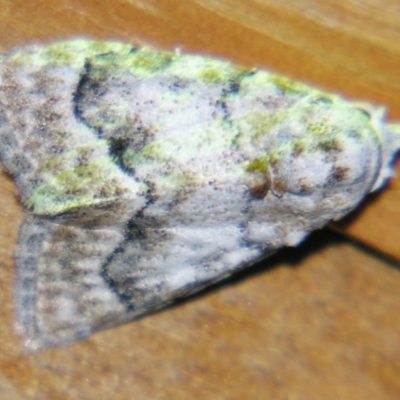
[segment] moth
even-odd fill
[[[31,45],[0,55],[0,158],[5,168],[14,178],[25,212],[15,256],[16,267],[15,302],[17,326],[26,347],[33,350],[70,343],[103,329],[127,322],[156,310],[219,280],[284,246],[296,246],[311,231],[343,216],[359,204],[366,194],[381,187],[392,172],[391,161],[400,144],[399,125],[385,123],[383,110],[367,104],[354,103],[266,71],[244,68],[225,61],[201,56],[159,51],[123,43],[80,39],[41,45]]]

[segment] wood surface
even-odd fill
[[[2,323],[0,327],[0,391],[2,399],[245,399],[400,399],[400,274],[398,262],[400,258],[400,212],[397,206],[400,198],[400,179],[393,179],[384,191],[372,195],[365,205],[336,227],[371,247],[390,256],[391,260],[326,230],[316,232],[299,248],[286,250],[210,290],[171,308],[126,325],[99,333],[75,345],[33,353],[24,351],[14,329],[12,288],[14,273],[12,254],[22,213],[12,181],[4,172],[0,177],[0,291]],[[303,0],[291,1],[249,0],[158,0],[40,0],[34,1],[0,0],[0,51],[28,43],[58,40],[82,36],[101,39],[117,39],[221,57],[246,65],[267,68],[355,100],[362,100],[387,107],[389,120],[400,120],[399,78],[400,64],[400,8],[396,0]]]

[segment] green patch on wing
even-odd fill
[[[301,83],[282,76],[280,75],[270,73],[268,78],[271,83],[278,87],[282,90],[286,92],[302,93],[306,93],[306,94],[310,93],[310,87],[306,85]]]
[[[40,186],[31,197],[27,200],[26,205],[28,209],[39,215],[54,215],[67,212],[74,209],[103,204],[117,199],[124,195],[126,189],[122,183],[118,178],[117,169],[110,157],[106,156],[98,159],[93,160],[70,169],[64,170],[56,175],[47,183]]]
[[[105,74],[114,69],[127,70],[136,75],[143,76],[151,75],[168,67],[177,56],[175,53],[167,52],[155,51],[149,48],[144,47],[138,48],[125,46],[124,48],[110,48],[110,52],[105,52],[101,54],[94,54],[92,58],[88,58],[90,61],[92,67],[100,68],[100,71],[103,70]]]

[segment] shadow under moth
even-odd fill
[[[391,161],[400,144],[399,126],[383,122],[383,111],[368,104],[354,103],[269,72],[241,67],[226,61],[194,55],[165,52],[118,42],[73,40],[42,45],[32,45],[0,55],[0,158],[6,170],[12,175],[26,211],[15,253],[16,272],[15,303],[17,326],[27,348],[34,350],[73,342],[100,330],[133,320],[203,288],[283,246],[296,246],[309,232],[343,216],[356,207],[368,192],[380,188],[392,172]]]

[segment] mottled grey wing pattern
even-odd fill
[[[284,245],[296,245],[311,231],[353,209],[368,191],[379,186],[391,172],[390,161],[399,141],[382,122],[382,113],[370,107],[355,106],[342,99],[264,71],[248,70],[217,59],[156,51],[121,43],[76,40],[40,46],[29,46],[2,56],[0,60],[0,157],[6,169],[13,175],[23,203],[27,210],[15,256],[17,271],[15,294],[18,327],[28,348],[37,349],[72,342],[96,331],[128,321],[164,306],[223,277]]]
[[[61,224],[40,218],[27,217],[20,228],[19,246],[15,255],[17,270],[15,297],[18,327],[27,347],[35,349],[71,342],[85,337],[98,330],[121,324],[166,305],[175,299],[191,293],[229,274],[239,261],[254,259],[260,253],[259,249],[242,247],[232,234],[227,234],[230,227],[210,229],[207,238],[200,242],[196,227],[169,229],[147,229],[140,235],[136,236],[135,228],[105,227],[84,227]]]
[[[117,228],[87,229],[59,224],[41,218],[27,217],[20,228],[19,246],[15,254],[17,269],[15,296],[18,328],[25,340],[27,348],[36,349],[73,341],[87,336],[100,327],[115,323],[124,313],[125,309],[114,292],[109,290],[107,283],[101,278],[101,271],[107,257],[123,239],[123,231]]]

